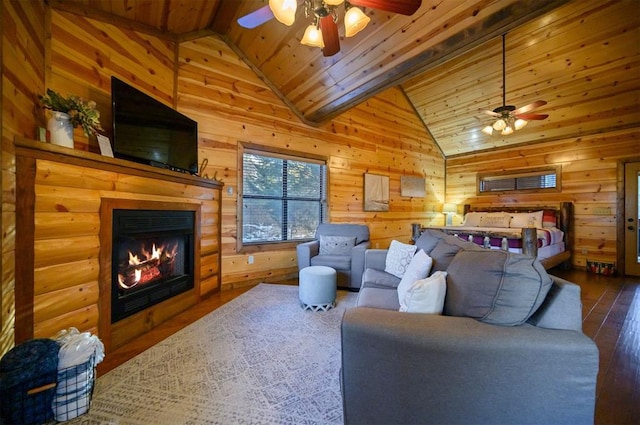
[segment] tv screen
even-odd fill
[[[115,157],[134,161],[172,170],[196,174],[198,170],[198,153],[197,122],[187,117],[170,107],[149,96],[115,77],[111,77],[113,130],[113,151]]]

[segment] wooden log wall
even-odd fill
[[[444,218],[439,211],[444,197],[444,160],[400,90],[392,89],[320,128],[305,126],[273,93],[227,44],[215,36],[174,44],[156,36],[54,10],[52,14],[50,85],[62,91],[94,97],[99,104],[109,104],[109,77],[115,75],[172,106],[199,122],[200,161],[208,158],[208,166],[204,172],[210,176],[216,175],[226,184],[222,201],[222,289],[293,277],[298,273],[294,248],[254,252],[254,264],[248,265],[248,253],[236,253],[238,142],[248,142],[327,157],[329,169],[330,221],[369,224],[374,246],[386,247],[392,239],[410,241],[412,222],[443,223]],[[365,213],[362,208],[363,176],[365,172],[389,175],[391,180],[391,207],[388,213]],[[426,198],[400,197],[400,179],[402,175],[420,176],[426,179]],[[231,197],[225,190],[230,186],[234,189]],[[100,111],[107,117],[109,111]]]
[[[109,348],[115,348],[155,326],[168,318],[163,309],[175,314],[194,304],[201,297],[220,289],[219,213],[220,185],[121,160],[107,159],[100,156],[41,143],[18,140],[18,204],[21,208],[21,216],[18,222],[18,250],[23,253],[17,279],[33,288],[33,333],[30,335],[20,328],[20,339],[35,337],[50,337],[60,330],[72,327],[98,334]],[[174,298],[163,302],[160,308],[128,318],[126,328],[119,323],[110,328],[109,314],[102,312],[100,307],[109,308],[110,282],[105,282],[105,266],[98,261],[104,257],[103,246],[110,246],[110,230],[101,234],[101,207],[106,199],[111,203],[118,199],[120,203],[163,202],[167,209],[173,204],[190,204],[201,211],[200,233],[195,240],[200,243],[199,272],[199,283],[196,287],[197,294],[189,300],[181,299],[178,307],[174,307]],[[114,333],[122,327],[126,337]],[[30,300],[17,300],[26,303]]]
[[[2,42],[0,46],[0,96],[2,100],[0,111],[0,118],[2,203],[0,242],[2,247],[2,258],[0,264],[0,357],[14,346],[15,304],[15,267],[16,261],[15,238],[16,203],[15,196],[15,151],[13,143],[15,136],[35,138],[35,130],[40,112],[36,106],[36,93],[41,93],[44,86],[45,60],[45,5],[40,1],[18,1],[2,0],[0,8],[0,19],[2,30]]]
[[[225,184],[222,206],[223,287],[240,286],[297,274],[295,249],[252,252],[255,262],[249,266],[246,253],[236,253],[237,232],[238,186],[237,166],[239,142],[248,142],[299,153],[307,153],[326,158],[329,172],[329,217],[331,222],[358,223],[369,225],[373,247],[387,248],[392,239],[410,242],[412,222],[444,224],[444,216],[439,212],[444,195],[444,160],[400,90],[390,89],[323,126],[315,128],[302,124],[285,104],[281,102],[223,41],[216,36],[180,43],[178,79],[178,108],[199,122],[201,159],[208,158],[209,164],[205,172],[222,178]],[[363,176],[364,172],[390,176],[390,212],[363,212]],[[400,197],[400,178],[404,175],[424,177],[426,182],[426,197],[420,198]]]
[[[458,156],[447,160],[447,202],[485,207],[527,205],[556,205],[567,200],[574,203],[574,233],[572,263],[574,267],[585,268],[587,259],[615,263],[617,259],[617,217],[622,216],[623,211],[619,211],[618,174],[621,161],[639,156],[640,132],[637,128],[562,140],[508,149],[502,149],[478,154]],[[496,194],[476,195],[476,177],[477,173],[513,171],[534,167],[561,165],[561,192],[532,192],[524,194]],[[455,217],[458,223],[462,220],[462,215]]]

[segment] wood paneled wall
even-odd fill
[[[209,160],[205,173],[224,179],[222,210],[223,287],[239,286],[256,283],[261,280],[274,280],[297,273],[295,249],[254,252],[254,264],[248,265],[247,254],[236,252],[237,223],[238,142],[247,142],[325,157],[329,171],[329,215],[332,222],[364,223],[369,226],[374,247],[386,248],[392,239],[410,241],[412,222],[443,224],[443,216],[438,211],[444,199],[444,160],[400,90],[391,89],[318,128],[303,125],[295,116],[222,40],[215,36],[181,43],[179,49],[178,92],[178,108],[199,122],[200,142],[200,158]],[[390,212],[363,212],[363,174],[368,172],[390,176]],[[400,179],[402,175],[418,176],[426,178],[426,197],[422,199],[400,197]]]
[[[34,137],[38,118],[41,114],[36,105],[37,100],[36,93],[42,93],[44,83],[45,61],[45,30],[46,12],[42,1],[19,1],[3,0],[0,9],[0,19],[2,27],[2,43],[0,49],[1,78],[0,91],[3,105],[0,109],[1,123],[0,135],[1,139],[1,154],[2,206],[1,224],[2,230],[0,234],[2,250],[1,271],[0,328],[0,357],[14,345],[15,303],[15,265],[16,261],[15,236],[16,203],[15,196],[15,152],[13,141],[15,136]]]
[[[20,331],[20,337],[46,338],[55,335],[60,330],[72,327],[98,334],[105,342],[106,348],[115,348],[127,340],[121,334],[115,335],[114,328],[124,329],[120,322],[110,328],[110,314],[101,313],[100,306],[109,306],[111,282],[100,259],[110,257],[109,248],[106,253],[101,251],[105,245],[110,246],[110,240],[106,242],[100,239],[105,233],[109,238],[112,231],[101,228],[101,208],[105,199],[120,200],[120,204],[149,202],[162,203],[164,209],[178,209],[183,204],[199,210],[200,221],[199,232],[196,237],[200,245],[196,266],[199,276],[195,294],[176,307],[169,299],[149,314],[140,313],[127,319],[126,337],[134,337],[167,319],[162,310],[170,310],[175,314],[196,302],[202,296],[220,289],[219,210],[220,188],[212,182],[169,176],[165,170],[154,169],[125,161],[102,161],[101,155],[65,156],[62,148],[50,152],[47,145],[38,142],[18,141],[18,204],[22,209],[22,220],[18,221],[18,250],[23,252],[22,265],[17,276],[21,283],[32,285],[33,311],[32,321],[33,333]],[[25,263],[31,270],[23,270]]]
[[[218,37],[210,37],[177,45],[172,40],[72,14],[48,9],[40,3],[3,1],[4,65],[3,70],[3,150],[13,152],[14,135],[35,139],[35,126],[45,126],[46,115],[37,107],[37,96],[49,87],[63,94],[75,94],[97,102],[105,129],[110,126],[110,76],[115,75],[197,120],[200,127],[200,160],[209,159],[206,174],[218,176],[234,193],[222,195],[222,289],[289,277],[297,273],[295,249],[254,252],[255,262],[249,267],[246,254],[236,253],[237,145],[243,141],[327,157],[329,168],[330,220],[336,222],[364,223],[370,226],[374,246],[386,247],[392,239],[409,241],[412,222],[442,224],[443,216],[438,211],[444,199],[444,160],[400,90],[392,89],[319,128],[303,125],[240,58]],[[15,242],[12,229],[15,213],[15,158],[11,155],[3,155],[3,186],[4,190],[3,227],[6,242],[4,246],[3,289],[2,352],[13,344],[14,264]],[[384,174],[391,178],[390,212],[362,212],[363,176],[365,172]],[[421,199],[400,197],[400,178],[404,175],[425,177],[427,197]],[[75,131],[76,149],[97,151],[97,144]],[[7,67],[7,44],[24,50],[13,52]],[[4,25],[15,21],[17,33]],[[84,226],[93,228],[90,217]],[[86,299],[96,297],[89,292]]]
[[[620,161],[638,156],[640,152],[640,132],[637,128],[562,140],[478,154],[461,156],[447,160],[447,202],[485,206],[522,205],[557,205],[561,202],[569,201],[574,203],[574,234],[572,264],[576,267],[585,268],[587,259],[610,262],[617,262],[617,216],[621,219],[623,212],[618,210],[618,169]],[[558,164],[562,169],[562,188],[560,192],[533,193],[522,194],[476,195],[476,173],[510,171]],[[458,222],[463,218],[458,216]]]

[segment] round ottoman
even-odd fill
[[[306,310],[321,311],[326,311],[333,307],[335,302],[337,285],[336,280],[336,270],[330,267],[322,266],[312,266],[301,269],[299,273],[299,297],[302,307]]]

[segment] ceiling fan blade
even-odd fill
[[[274,18],[273,13],[268,5],[266,5],[244,16],[240,17],[237,21],[240,26],[244,28],[251,29],[255,28]]]
[[[533,120],[542,120],[546,119],[550,115],[546,114],[518,114],[514,117],[528,121]]]
[[[413,15],[420,7],[423,0],[350,0],[350,3],[355,6],[369,7],[374,9],[406,15]]]
[[[512,111],[511,115],[517,115],[521,114],[526,113],[532,110],[545,105],[548,103],[544,100],[540,100],[524,106],[516,109]]]
[[[323,56],[328,57],[334,55],[340,51],[340,46],[339,39],[338,28],[331,15],[321,18],[319,23],[322,34],[324,46],[323,51]]]
[[[479,112],[492,116],[498,117],[502,115],[500,114],[490,110],[480,109],[479,108]]]

